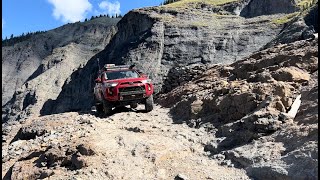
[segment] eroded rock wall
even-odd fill
[[[318,114],[317,106],[318,100],[317,96],[318,54],[318,39],[297,41],[289,44],[281,45],[258,52],[243,60],[227,65],[217,65],[210,67],[201,75],[190,82],[175,88],[169,93],[160,95],[157,102],[164,106],[169,108],[174,121],[178,123],[185,123],[194,128],[204,127],[215,134],[218,139],[208,144],[205,148],[214,158],[220,159],[222,164],[228,162],[237,167],[246,169],[249,175],[254,178],[267,179],[271,177],[275,179],[290,179],[295,177],[313,179],[318,176],[317,165],[318,159],[316,146],[318,142],[317,134]],[[294,101],[301,94],[302,104],[295,118],[287,115]]]
[[[57,98],[61,91],[63,85],[70,80],[71,74],[85,65],[89,59],[104,48],[109,42],[117,30],[115,26],[119,19],[113,19],[104,17],[100,17],[93,20],[82,23],[68,24],[59,28],[31,37],[31,41],[25,41],[17,43],[12,46],[2,48],[2,53],[3,60],[2,64],[3,74],[2,79],[3,91],[2,122],[11,119],[15,120],[27,117],[32,114],[39,114],[42,107],[46,102]]]
[[[296,5],[296,4],[295,0],[251,0],[245,8],[241,11],[240,16],[250,18],[263,15],[267,15],[281,13],[292,13],[298,10],[299,9]]]

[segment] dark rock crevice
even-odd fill
[[[263,15],[268,15],[280,13],[292,13],[298,11],[299,9],[296,5],[294,0],[251,0],[242,10],[239,15],[246,18],[250,18]]]
[[[310,10],[306,16],[305,15],[304,20],[306,24],[306,25],[311,26],[312,26],[317,34],[319,32],[318,25],[319,25],[318,22],[318,1]]]

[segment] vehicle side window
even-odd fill
[[[100,77],[102,81],[106,80],[107,78],[106,77],[106,73],[102,73]]]

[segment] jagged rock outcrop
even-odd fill
[[[195,71],[194,80],[177,87],[170,92],[159,97],[158,102],[167,108],[156,105],[154,110],[144,114],[141,106],[136,109],[123,108],[114,110],[111,116],[104,118],[99,118],[90,114],[71,112],[38,117],[31,117],[17,121],[10,121],[3,124],[2,145],[3,179],[41,178],[68,179],[72,177],[90,179],[144,179],[172,179],[176,178],[205,179],[225,178],[230,179],[290,179],[294,178],[309,179],[318,179],[317,155],[318,133],[318,40],[305,40],[260,51],[243,60],[227,65],[209,65],[203,73],[198,72],[201,68],[196,66],[190,69]],[[295,99],[300,93],[302,102],[296,117],[292,119],[286,115]],[[278,80],[278,72],[287,72],[285,76]]]
[[[104,48],[112,36],[112,27],[120,20],[101,17],[88,22],[68,24],[50,31],[36,35],[25,41],[17,43],[12,46],[6,46],[2,47],[2,68],[3,66],[2,77],[3,86],[2,91],[3,94],[2,99],[2,106],[10,100],[15,90],[18,89],[27,81],[34,78],[61,61],[66,54],[58,54],[62,57],[55,57],[56,59],[49,62],[42,62],[45,58],[54,53],[54,49],[65,46],[73,42],[87,48],[89,53],[91,51],[96,53]]]
[[[241,11],[240,16],[250,18],[263,15],[267,15],[281,13],[292,13],[299,10],[299,8],[296,4],[295,0],[250,0],[250,1],[246,7]]]
[[[245,168],[251,177],[261,179],[290,179],[296,177],[303,179],[314,179],[318,177],[317,164],[318,160],[316,147],[318,142],[316,130],[318,130],[317,90],[318,86],[317,80],[318,68],[318,39],[297,41],[289,44],[280,45],[256,53],[245,59],[229,65],[216,65],[209,68],[204,74],[185,84],[174,89],[170,93],[161,95],[157,101],[165,107],[170,107],[172,116],[176,124],[185,122],[191,127],[205,127],[213,132],[218,139],[207,145],[207,150],[213,155],[223,154],[226,160],[230,160],[237,167]],[[293,102],[300,93],[302,104],[294,120],[286,114],[290,109]]]
[[[101,65],[108,63],[125,64],[136,64],[137,68],[141,69],[151,77],[156,87],[156,92],[165,92],[172,88],[166,84],[170,78],[168,75],[172,68],[176,68],[198,64],[212,64],[221,63],[223,64],[233,62],[247,56],[252,52],[257,50],[267,43],[280,32],[282,25],[278,26],[272,22],[272,19],[277,19],[283,15],[262,16],[248,19],[235,15],[234,10],[230,5],[213,5],[202,3],[194,5],[196,7],[181,6],[177,7],[167,6],[153,7],[134,10],[125,15],[117,25],[119,30],[112,40],[103,51],[92,58],[85,67],[71,75],[70,82],[64,84],[61,92],[57,98],[46,102],[41,111],[45,114],[79,110],[85,110],[90,108],[92,100],[92,90],[95,74],[98,68],[96,59],[99,58]],[[167,86],[167,89],[161,89]]]
[[[70,81],[70,75],[75,71],[84,66],[90,58],[103,49],[109,42],[112,37],[116,32],[117,28],[115,26],[119,19],[102,17],[80,23],[68,24],[59,28],[37,35],[33,36],[30,40],[21,42],[8,47],[2,47],[2,55],[3,59],[2,64],[3,68],[2,75],[3,88],[2,89],[3,104],[2,113],[3,111],[2,121],[7,121],[11,116],[18,120],[29,115],[27,114],[38,114],[44,103],[50,99],[55,99],[59,94],[64,83]]]
[[[233,62],[245,57],[258,50],[277,36],[284,25],[273,22],[284,15],[278,14],[248,18],[241,17],[238,12],[248,5],[248,0],[234,2],[230,1],[221,3],[211,2],[196,2],[182,1],[164,6],[146,8],[134,10],[125,15],[108,36],[108,32],[99,32],[105,33],[107,37],[102,37],[100,33],[95,35],[103,39],[104,45],[109,44],[99,53],[95,47],[100,41],[92,41],[86,37],[86,32],[82,37],[75,36],[78,41],[73,44],[68,44],[70,39],[62,42],[53,39],[52,42],[60,43],[64,47],[57,48],[42,62],[40,57],[31,69],[22,72],[27,73],[21,81],[15,88],[9,88],[17,90],[11,99],[3,109],[4,119],[20,119],[31,114],[41,115],[71,111],[87,110],[91,107],[93,83],[98,69],[96,58],[100,58],[100,66],[107,63],[126,64],[135,64],[151,77],[156,87],[156,93],[169,91],[177,85],[169,86],[172,69],[201,64],[205,65],[212,64],[224,64]],[[66,58],[79,59],[76,64],[68,63],[69,68],[63,65],[65,73],[61,74],[55,73],[58,65],[67,62]],[[36,92],[35,88],[41,89],[49,89],[49,96]],[[51,78],[42,86],[36,83],[52,75],[57,77]],[[87,26],[75,27],[75,32],[85,32]],[[64,58],[64,51],[76,53]],[[92,47],[81,42],[92,42]],[[6,97],[10,97],[10,92],[6,90]],[[77,57],[78,52],[82,53],[81,58]],[[14,75],[10,74],[7,81]],[[101,43],[99,49],[103,47]],[[186,76],[186,80],[191,78]],[[88,49],[90,53],[86,54]]]
[[[269,48],[279,44],[284,44],[289,43],[300,40],[314,38],[314,33],[318,33],[318,2],[311,7],[311,8],[304,11],[300,12],[300,14],[293,14],[289,15],[294,17],[291,17],[288,16],[284,18],[280,18],[281,22],[287,19],[290,20],[284,24],[284,27],[278,35],[271,41],[266,44],[262,49]]]
[[[135,110],[127,109],[119,111],[106,118],[99,118],[89,114],[82,114],[71,112],[40,117],[33,117],[19,122],[13,121],[3,124],[2,145],[2,179],[62,179],[173,179],[177,177],[188,179],[212,179],[216,177],[230,179],[241,178],[245,180],[249,179],[244,170],[225,165],[221,167],[216,161],[209,158],[203,151],[203,145],[214,138],[203,129],[193,129],[185,125],[173,124],[167,109],[157,106],[150,113],[142,113],[142,105]]]
[[[313,26],[314,29],[317,34],[319,32],[318,25],[318,1],[308,12],[304,18],[305,22],[308,26]]]
[[[263,1],[251,0],[234,1],[228,0],[221,4],[217,1],[180,1],[164,6],[139,9],[130,12],[115,26],[117,19],[112,20],[111,24],[103,24],[90,25],[91,22],[71,24],[36,36],[36,39],[43,36],[52,40],[50,46],[39,43],[32,45],[28,42],[22,42],[10,47],[3,47],[3,63],[6,67],[11,65],[7,58],[14,57],[15,66],[5,69],[6,77],[2,80],[8,84],[11,77],[20,71],[23,77],[14,77],[15,84],[10,84],[6,87],[14,86],[14,92],[3,89],[6,104],[2,108],[2,179],[79,179],[251,179],[318,179],[318,39],[312,28],[317,28],[313,17],[317,12],[317,4],[305,14],[301,13],[298,18],[286,24],[276,23],[289,16],[275,13],[282,12],[282,6],[267,12],[251,9],[260,5],[273,6],[276,1],[267,0]],[[152,78],[161,93],[157,95],[154,110],[147,113],[142,110],[141,106],[136,108],[115,108],[110,116],[101,118],[88,113],[93,101],[92,95],[95,77],[98,70],[98,57],[101,65],[106,63],[127,64],[134,63]],[[33,51],[29,59],[21,58],[26,51],[19,49],[28,43]],[[290,5],[285,14],[294,10],[290,1],[281,0],[276,2]],[[67,36],[56,37],[52,35],[59,32]],[[246,12],[249,18],[239,16],[242,12]],[[22,52],[16,58],[12,53]],[[70,32],[75,36],[68,36]]]
[[[318,71],[312,73],[311,78],[307,86],[304,86],[300,89],[302,94],[301,100],[302,102],[297,115],[294,120],[284,124],[283,125],[280,130],[269,136],[258,140],[243,147],[230,151],[229,154],[237,154],[233,152],[238,152],[237,157],[230,156],[231,158],[236,160],[241,159],[244,161],[255,162],[248,166],[247,167],[247,171],[249,175],[255,178],[266,179],[273,177],[273,179],[295,179],[293,178],[302,179],[318,179],[318,79]],[[273,151],[268,158],[266,158],[265,153],[270,152],[271,148]],[[258,159],[263,159],[265,160],[255,161]],[[260,149],[265,148],[265,151]],[[274,144],[271,146],[270,142]]]
[[[162,77],[166,76],[171,67],[184,66],[195,64],[220,63],[228,63],[233,62],[242,58],[257,50],[268,42],[280,32],[281,26],[272,25],[271,19],[279,16],[269,17],[259,17],[250,19],[246,19],[236,15],[221,8],[214,11],[207,5],[200,9],[196,9],[197,13],[193,12],[194,10],[187,8],[183,9],[163,6],[135,10],[130,12],[119,22],[118,27],[119,31],[111,42],[106,48],[105,56],[103,57],[104,63],[110,62],[123,63],[134,63],[148,73],[153,80],[161,87],[163,83]],[[254,23],[254,28],[251,27]]]

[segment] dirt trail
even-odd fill
[[[203,149],[207,143],[214,141],[214,136],[202,128],[197,129],[191,128],[184,124],[174,124],[169,114],[169,109],[156,106],[152,112],[146,113],[142,111],[143,106],[138,106],[137,110],[131,109],[123,109],[106,118],[99,118],[89,114],[68,113],[46,116],[38,118],[31,118],[20,124],[8,125],[4,127],[11,130],[5,136],[5,141],[3,148],[3,176],[19,179],[26,177],[36,178],[43,177],[50,179],[180,179],[249,179],[244,170],[237,169],[229,165],[222,166]],[[23,132],[28,132],[28,129],[33,129],[33,133],[45,132],[32,139],[24,138],[27,133],[18,133],[19,128]],[[26,140],[14,140],[14,136],[19,137]]]

